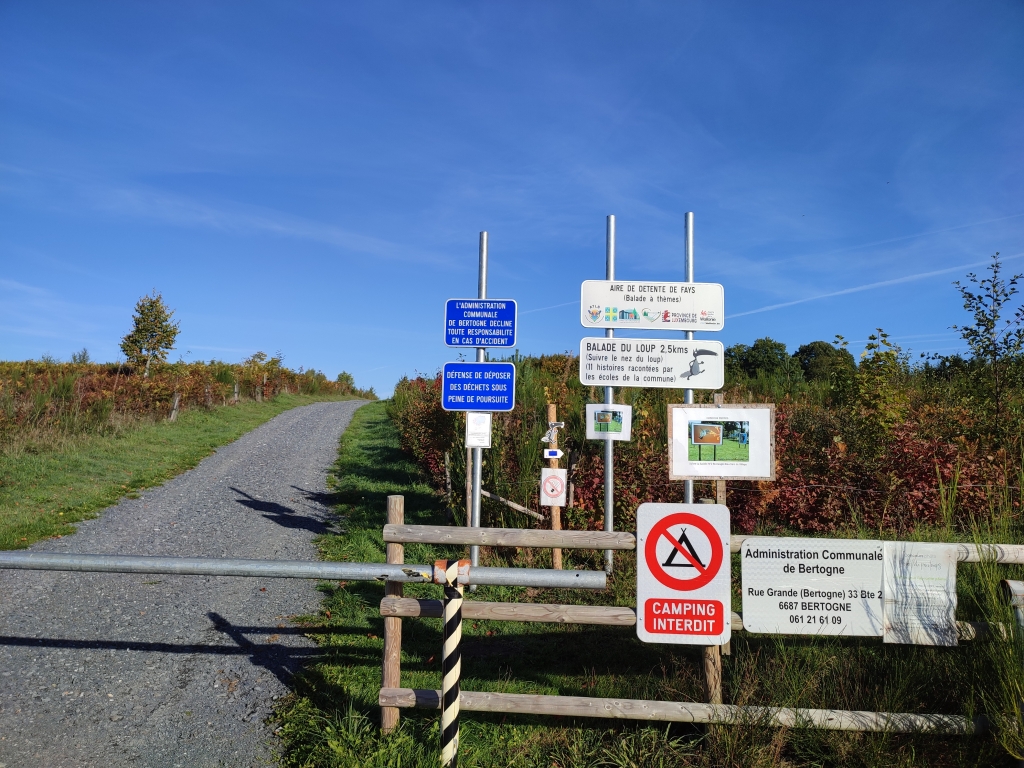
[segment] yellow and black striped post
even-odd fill
[[[463,587],[459,582],[460,564],[465,569],[470,561],[438,561],[435,565],[435,573],[443,567],[444,579],[442,682],[441,743],[441,764],[443,768],[456,768],[459,742],[459,709],[461,662],[460,644],[462,631],[462,605],[464,594]]]

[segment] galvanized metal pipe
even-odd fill
[[[527,587],[605,589],[607,585],[607,574],[603,571],[576,571],[544,569],[505,568],[489,567],[470,567],[469,584],[504,586],[522,586]]]
[[[604,528],[606,532],[614,532],[614,442],[610,437],[605,440],[604,463],[604,481],[605,503]],[[610,281],[615,279],[615,215],[608,215],[606,225],[606,280]],[[614,558],[614,551],[609,549],[605,551],[605,570],[607,574],[611,574],[613,570]],[[610,386],[604,388],[605,404],[610,405],[614,402],[614,390]],[[614,338],[614,330],[609,328],[604,332],[607,338]]]
[[[418,564],[348,563],[144,556],[1,551],[0,556],[0,569],[43,570],[62,571],[281,578],[418,583],[433,582],[433,566]],[[602,571],[563,571],[543,569],[470,567],[468,583],[480,585],[601,589],[606,588],[606,574]]]
[[[0,552],[0,569],[11,569],[187,575],[232,576],[248,577],[413,582],[432,582],[433,568],[426,565],[398,565],[382,563],[350,563],[204,558],[87,554],[64,554],[40,552]]]
[[[694,212],[686,212],[685,217],[685,282],[694,282]],[[684,493],[685,503],[692,504],[694,500],[694,485],[692,480],[685,480],[684,485]],[[684,391],[684,404],[693,404],[693,390],[687,387]],[[687,331],[684,336],[688,340],[693,340],[693,331]]]

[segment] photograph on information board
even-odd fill
[[[627,405],[609,404],[587,404],[586,409],[586,436],[588,440],[606,440],[629,441],[631,437],[632,407]]]
[[[669,449],[670,479],[774,479],[775,472],[774,449],[774,406],[769,404],[738,405],[669,405]]]
[[[715,462],[725,462],[730,461],[749,462],[749,421],[720,421],[708,419],[701,421],[690,421],[689,461],[694,462],[710,461]]]

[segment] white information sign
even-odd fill
[[[703,405],[669,404],[669,480],[692,479],[758,479],[775,480],[774,432],[774,404]]]
[[[466,412],[466,421],[465,444],[467,448],[491,448],[492,442],[492,414],[488,412]]]
[[[586,327],[603,328],[640,328],[656,330],[691,331],[720,331],[724,326],[724,290],[722,284],[706,283],[587,280],[583,282],[581,288],[581,324]]]
[[[886,542],[884,546],[885,568],[884,642],[940,646],[956,646],[958,642],[955,615],[957,602],[956,585],[957,550],[955,545],[913,542]]]
[[[542,506],[551,506],[564,507],[566,503],[567,475],[567,470],[542,468],[540,498]]]
[[[724,645],[731,638],[730,522],[728,509],[723,505],[644,503],[637,510],[637,636],[643,642],[704,645]]]
[[[787,537],[749,537],[744,540],[741,550],[741,580],[743,624],[745,630],[758,633],[866,636],[880,637],[883,633],[883,542],[870,540],[814,539]]]
[[[599,386],[695,389],[720,389],[724,384],[724,347],[721,342],[701,340],[650,339],[590,337],[581,339],[579,381],[586,386]]]
[[[629,441],[631,437],[632,406],[615,404],[586,404],[586,438],[592,440],[610,440]]]

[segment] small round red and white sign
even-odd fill
[[[731,605],[730,530],[728,509],[721,505],[650,504],[641,505],[637,512],[638,540],[637,611],[637,632],[640,639],[647,642],[706,645],[719,645],[728,642],[731,636]]]

